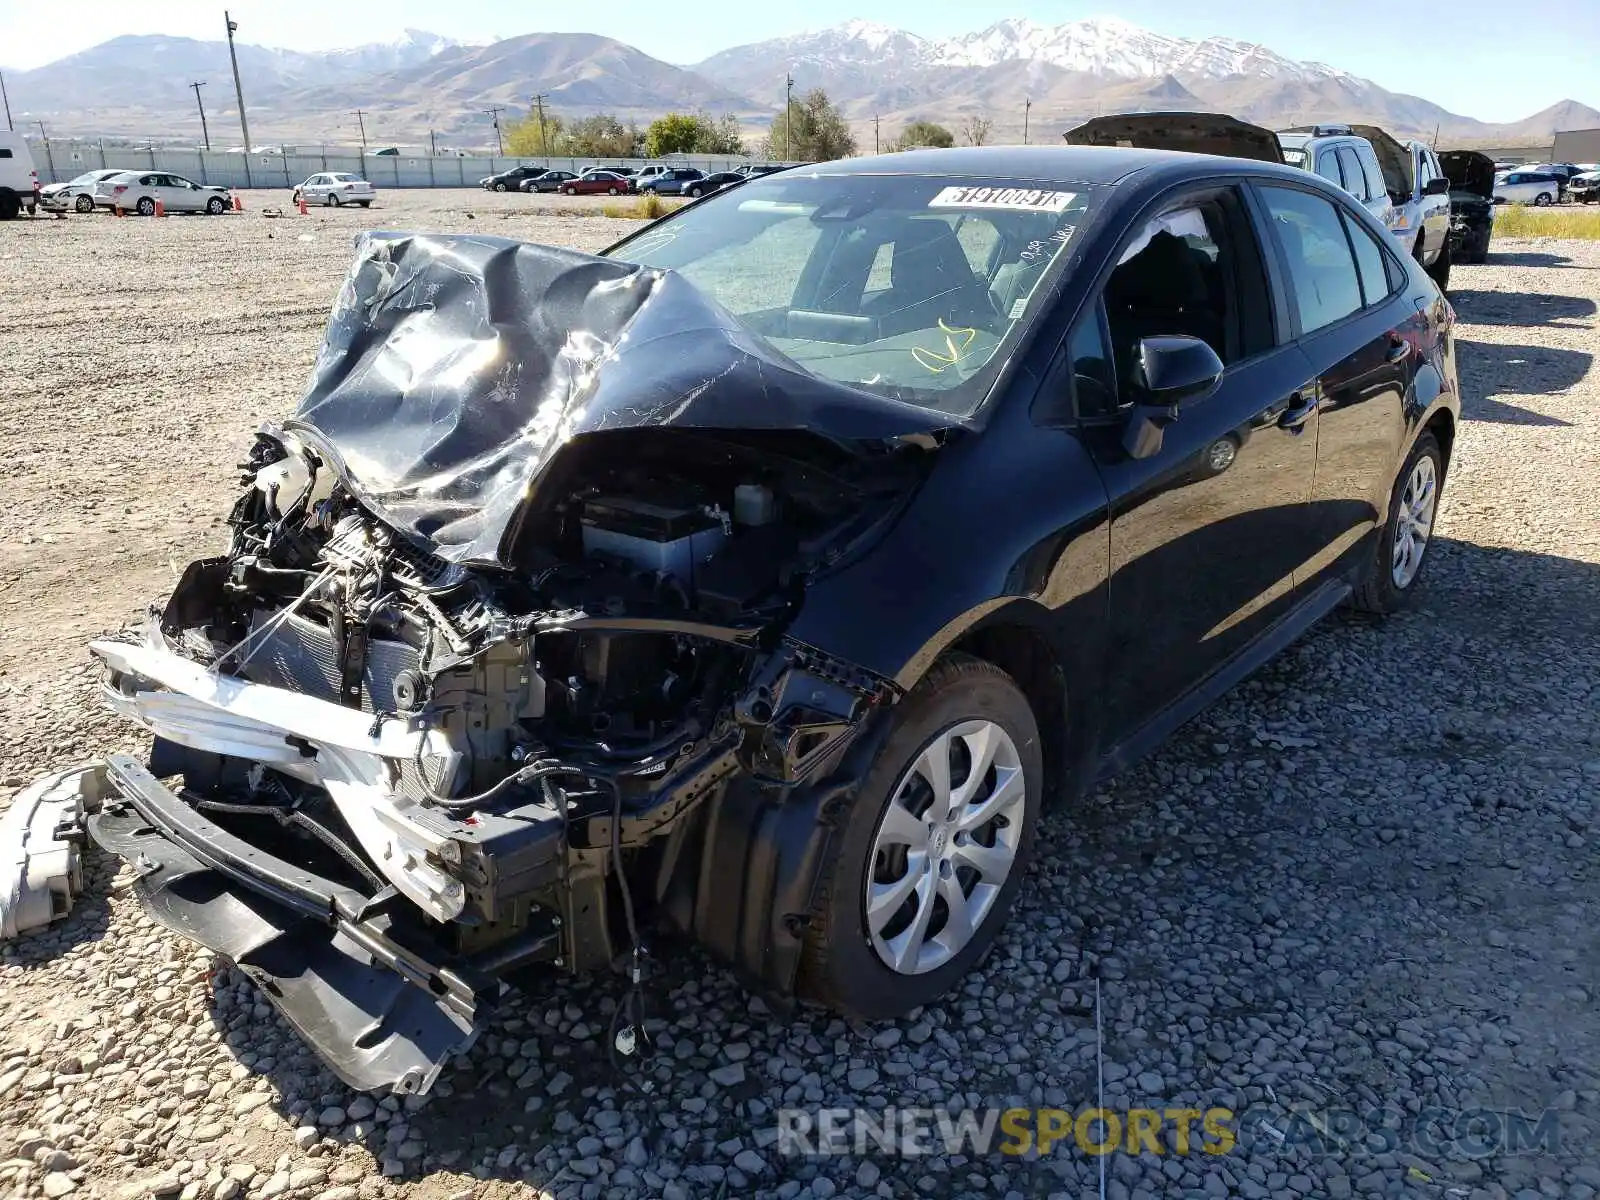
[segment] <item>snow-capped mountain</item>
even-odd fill
[[[1024,19],[1006,19],[978,32],[948,39],[931,45],[927,61],[937,65],[986,67],[1010,60],[1041,61],[1068,70],[1132,79],[1168,75],[1219,79],[1242,74],[1267,78],[1304,79],[1336,78],[1344,74],[1321,64],[1294,61],[1258,44],[1218,37],[1197,41],[1158,34],[1116,17],[1097,17],[1054,26],[1043,25]]]

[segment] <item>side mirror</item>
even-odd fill
[[[1186,336],[1158,336],[1141,339],[1133,378],[1136,400],[1123,433],[1123,448],[1133,458],[1149,458],[1161,450],[1165,426],[1178,418],[1182,409],[1203,399],[1214,390],[1224,371],[1224,366],[1214,350],[1202,340]]]
[[[1434,177],[1424,186],[1424,195],[1435,195],[1448,194],[1449,188],[1449,180],[1445,177]]]

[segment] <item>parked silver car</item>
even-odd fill
[[[303,197],[308,204],[319,204],[336,207],[346,204],[356,204],[365,208],[370,207],[376,195],[376,188],[368,181],[355,174],[335,172],[323,172],[311,176],[296,189],[296,197]]]
[[[155,215],[158,200],[165,212],[203,212],[218,216],[232,207],[229,190],[219,186],[202,186],[172,173],[157,171],[125,171],[95,184],[94,201],[96,207],[136,212],[141,215]]]
[[[91,170],[65,182],[46,185],[40,189],[40,206],[47,212],[64,212],[71,209],[81,213],[92,213],[95,207],[94,188],[101,181],[123,173],[125,168]]]

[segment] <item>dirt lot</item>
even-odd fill
[[[102,856],[93,856],[90,891],[69,923],[0,950],[0,1177],[0,1194],[171,1195],[186,1200],[524,1195],[1059,1196],[1109,1196],[1594,1196],[1600,1164],[1600,824],[1600,372],[1595,366],[1600,243],[1498,241],[1488,266],[1456,268],[1465,412],[1421,603],[1385,625],[1335,618],[1079,811],[1049,818],[1037,867],[1000,949],[957,995],[903,1023],[854,1028],[820,1013],[775,1020],[721,969],[690,953],[662,966],[654,996],[663,1034],[648,1099],[614,1091],[598,1040],[620,991],[608,978],[557,985],[518,1002],[427,1100],[374,1104],[339,1087],[245,984],[148,922]],[[286,194],[246,194],[243,216],[146,220],[77,217],[0,226],[0,497],[0,807],[33,775],[138,742],[98,708],[83,642],[134,617],[187,560],[221,543],[221,524],[254,423],[292,408],[306,379],[357,229],[376,226],[494,233],[594,250],[633,226],[598,216],[596,202],[465,192],[384,195],[379,208],[262,218]],[[782,1157],[774,1143],[779,1107],[1091,1105],[1095,1092],[1095,988],[1101,994],[1107,1105],[1248,1110],[1232,1154],[1086,1156],[1066,1143],[1044,1156]],[[1392,1112],[1423,1138],[1296,1137],[1288,1108]],[[1518,1147],[1463,1138],[1467,1115],[1553,1114],[1540,1145]]]

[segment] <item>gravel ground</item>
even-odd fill
[[[819,1013],[778,1020],[698,953],[673,956],[655,974],[660,1049],[645,1099],[614,1091],[599,1039],[621,989],[609,977],[553,984],[509,1011],[428,1098],[377,1102],[342,1089],[243,980],[148,922],[105,856],[91,854],[89,891],[67,923],[0,949],[0,1194],[224,1199],[532,1196],[1081,1196],[1097,1194],[1103,1161],[1107,1196],[1591,1197],[1600,1185],[1600,1047],[1595,794],[1600,787],[1600,372],[1593,367],[1600,244],[1504,242],[1487,266],[1456,268],[1465,421],[1420,603],[1384,625],[1334,618],[1080,810],[1048,818],[1035,871],[997,953],[949,1000],[901,1023],[858,1027]],[[217,545],[251,427],[297,399],[357,229],[369,225],[492,232],[595,249],[626,229],[588,204],[476,193],[388,194],[377,209],[261,219],[283,195],[247,195],[244,216],[119,222],[107,217],[17,223],[0,231],[0,295],[17,298],[0,333],[0,713],[12,735],[0,751],[0,807],[33,775],[138,742],[97,707],[83,641],[132,617],[198,552]],[[1044,1104],[1079,1109],[1095,1101],[1099,990],[1106,1104],[1249,1110],[1233,1153],[1092,1158],[1063,1146],[1049,1156],[782,1157],[774,1143],[778,1107]],[[1409,1113],[1554,1109],[1558,1144],[1474,1158],[1459,1145],[1280,1142],[1295,1104]]]

